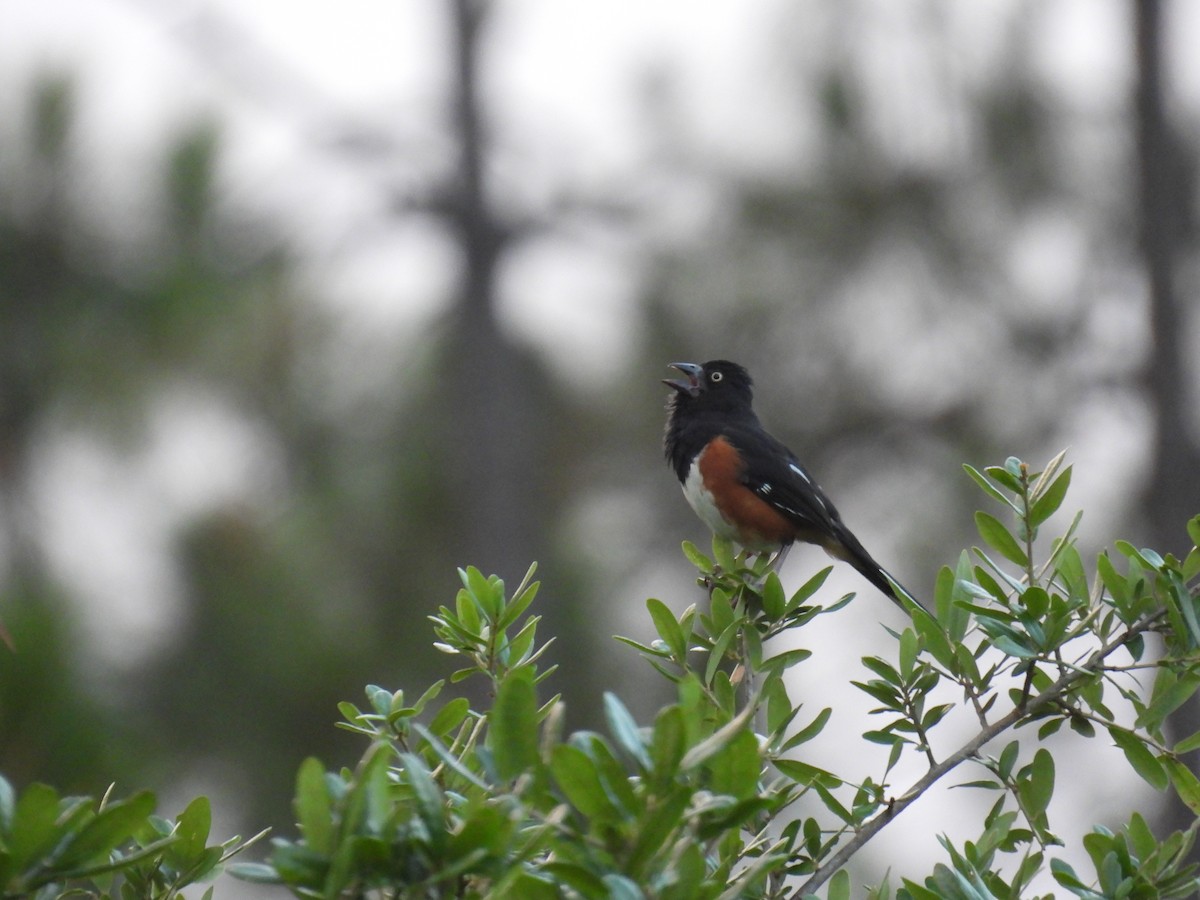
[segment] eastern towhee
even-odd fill
[[[702,364],[671,363],[685,377],[663,381],[674,390],[668,402],[668,418],[664,440],[665,455],[680,481],[687,501],[713,532],[755,552],[777,552],[776,565],[795,540],[818,545],[833,557],[847,562],[903,609],[888,576],[843,522],[837,510],[793,453],[764,429],[752,407],[752,381],[746,369],[730,361],[716,360]]]

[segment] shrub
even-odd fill
[[[771,639],[843,609],[852,596],[821,600],[827,568],[789,595],[765,560],[748,558],[716,540],[710,557],[685,544],[707,598],[678,616],[657,599],[646,604],[659,638],[648,645],[621,638],[674,686],[675,699],[649,722],[638,723],[616,695],[605,696],[606,733],[564,733],[560,698],[541,698],[553,669],[540,668],[533,568],[511,594],[501,580],[467,568],[454,604],[432,616],[438,647],[460,663],[448,682],[481,677],[490,685],[491,708],[475,709],[462,696],[443,700],[444,680],[417,695],[369,686],[366,709],[343,703],[344,726],[370,744],[357,768],[331,772],[311,758],[300,769],[295,800],[299,837],[276,839],[268,862],[232,866],[239,878],[284,885],[301,897],[659,898],[663,900],[806,897],[824,886],[830,898],[850,897],[849,863],[862,847],[947,774],[966,767],[975,773],[968,786],[996,794],[971,841],[940,839],[947,857],[920,884],[905,879],[895,893],[912,899],[1021,897],[1047,868],[1060,888],[1080,897],[1180,897],[1200,887],[1187,857],[1196,828],[1158,840],[1136,812],[1117,833],[1099,826],[1081,839],[1095,871],[1082,875],[1052,854],[1061,843],[1048,816],[1056,775],[1055,755],[1040,742],[1065,726],[1082,740],[1111,740],[1139,776],[1160,791],[1170,786],[1193,811],[1200,812],[1200,783],[1179,756],[1200,746],[1200,733],[1169,746],[1162,724],[1200,686],[1200,611],[1188,585],[1200,571],[1200,549],[1181,560],[1121,543],[1099,556],[1091,579],[1073,540],[1079,517],[1038,556],[1037,532],[1062,504],[1071,479],[1060,454],[1039,473],[1017,460],[968,474],[1011,521],[980,511],[975,519],[984,544],[939,573],[928,609],[909,601],[910,625],[894,633],[891,655],[866,657],[857,687],[877,704],[862,741],[887,748],[881,771],[830,771],[805,758],[805,745],[824,729],[832,710],[809,713],[793,700],[788,674],[805,664],[807,648],[772,651]],[[914,753],[925,770],[912,784],[892,784],[897,762]],[[934,739],[966,717],[973,736],[947,751]],[[1199,517],[1188,524],[1192,543],[1200,543]],[[869,896],[891,896],[886,881]]]

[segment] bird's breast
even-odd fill
[[[698,516],[715,534],[734,541],[750,551],[773,550],[795,539],[795,527],[778,510],[747,487],[742,481],[742,461],[736,449],[723,436],[712,441],[694,461],[683,484],[684,496]]]

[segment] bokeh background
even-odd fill
[[[0,614],[17,651],[0,650],[0,771],[20,786],[41,779],[69,791],[156,789],[169,815],[196,793],[210,793],[225,833],[290,828],[293,773],[304,755],[349,765],[363,748],[333,726],[338,700],[359,700],[367,682],[419,692],[453,663],[434,651],[427,615],[454,597],[457,565],[475,564],[514,583],[535,559],[545,586],[538,600],[572,727],[600,727],[599,692],[615,689],[643,721],[667,698],[647,667],[609,636],[651,637],[643,599],[657,595],[677,608],[701,600],[677,545],[706,539],[660,455],[665,363],[728,356],[752,367],[763,419],[807,461],[867,546],[918,594],[972,541],[971,512],[983,501],[959,469],[1019,456],[1037,464],[1069,445],[1075,487],[1052,531],[1082,507],[1081,546],[1090,555],[1118,538],[1178,552],[1200,503],[1195,304],[1200,5],[1142,0],[659,0],[651,4],[549,0],[255,0],[0,0]],[[827,693],[885,644],[895,613],[851,572],[837,572],[828,593],[867,588],[846,616],[796,640],[820,650],[794,687],[816,708],[835,704],[847,730],[824,747],[835,761],[862,728],[867,699]],[[1138,804],[1178,828],[1181,811],[1126,779],[1107,749],[1063,740],[1079,765],[1060,768],[1060,801],[1115,827]],[[880,871],[919,876],[975,798],[944,792],[874,852]],[[784,582],[795,586],[826,561],[811,550],[790,555]],[[219,896],[268,896],[225,884]]]

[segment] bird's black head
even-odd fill
[[[676,392],[671,399],[671,409],[723,410],[749,409],[752,402],[752,380],[746,369],[736,363],[725,360],[713,360],[700,365],[689,363],[672,363],[671,367],[680,371],[684,377],[679,379],[666,379],[662,382],[673,388]]]
[[[664,452],[681,482],[686,481],[692,461],[710,439],[731,423],[757,423],[752,407],[752,381],[747,371],[738,364],[724,360],[713,360],[700,365],[692,363],[672,363],[671,367],[682,373],[683,378],[663,380],[673,390],[668,403],[668,416],[664,439]]]

